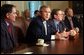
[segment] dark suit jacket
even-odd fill
[[[77,18],[73,16],[72,19],[73,25],[76,29],[76,27],[80,28],[80,25]],[[72,29],[69,21],[66,15],[65,18],[64,22],[68,29],[67,31],[71,30]]]
[[[66,27],[66,30],[67,28],[65,25],[65,24],[62,20],[59,24],[59,31],[60,33],[64,31]],[[52,27],[53,29],[55,34],[57,31],[57,29],[54,22],[54,19],[50,21],[52,21],[51,25],[52,23]]]
[[[1,50],[2,52],[8,52],[10,49],[14,48],[15,45],[15,46],[17,41],[16,40],[14,35],[14,32],[13,35],[10,35],[10,33],[8,32],[8,30],[7,30],[7,25],[3,19],[1,19]],[[13,31],[12,32],[13,32]]]
[[[53,29],[52,31],[50,23],[51,22],[47,21],[47,35],[45,35],[45,31],[43,23],[42,17],[38,16],[40,17],[33,18],[29,26],[27,31],[26,38],[27,42],[31,42],[29,43],[33,42],[37,42],[37,39],[40,38],[44,39],[45,41],[50,40],[51,40],[51,34],[53,34]]]

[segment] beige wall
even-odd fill
[[[21,15],[22,10],[23,12],[25,8],[26,10],[26,5],[25,1],[11,1],[11,3],[15,5],[18,11],[19,9]]]
[[[1,1],[1,7],[4,3],[5,5],[5,1]]]
[[[51,8],[52,9],[57,8],[55,9],[60,9],[65,10],[68,6],[69,8],[69,1],[47,1],[46,4],[47,2],[47,6],[48,4]]]
[[[69,1],[42,1],[42,4],[44,5],[48,5],[52,8],[51,9],[57,8],[56,9],[60,8],[59,9],[65,10],[65,7],[66,9],[69,5]],[[27,3],[26,1],[6,1],[6,2],[16,5],[18,11],[19,9],[20,13],[26,9],[27,9],[28,4]],[[1,1],[1,5],[5,3],[4,2],[2,3]]]
[[[8,4],[12,4],[16,6],[17,10],[19,10],[21,15],[21,12],[25,10],[26,8],[27,10],[27,5],[26,1],[1,1],[1,7],[3,3],[4,4],[7,3]]]

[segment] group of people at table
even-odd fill
[[[26,33],[26,35],[24,39],[25,39],[25,43],[29,44],[32,43],[37,43],[38,39],[42,39],[45,41],[43,42],[50,41],[52,40],[52,36],[56,37],[53,39],[66,40],[67,40],[71,37],[69,36],[73,36],[74,37],[80,30],[80,25],[78,21],[77,17],[74,16],[72,8],[67,8],[65,11],[65,12],[60,9],[54,9],[51,11],[50,7],[45,5],[44,5],[40,7],[39,11],[39,15],[35,17],[34,16],[30,23]],[[13,48],[17,46],[19,44],[17,43],[18,41],[15,36],[14,33],[13,25],[12,22],[14,22],[17,15],[16,14],[16,6],[15,6],[11,4],[4,4],[3,6],[2,4],[1,11],[1,51],[4,53],[9,53],[13,51]],[[11,26],[11,28],[8,27]]]

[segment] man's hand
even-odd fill
[[[64,37],[68,37],[70,33],[65,31],[64,31],[60,34]]]
[[[60,33],[58,32],[56,32],[55,36],[56,34],[56,38],[58,38],[58,39],[62,37]]]
[[[77,33],[74,29],[72,30],[70,30],[70,34],[71,36],[75,36]]]
[[[67,38],[69,34],[68,33],[70,32],[65,32],[61,33],[57,32],[56,35],[56,39],[65,40],[67,40],[66,36]]]

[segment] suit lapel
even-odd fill
[[[11,35],[8,31],[7,27],[6,23],[4,23],[4,26],[6,26],[6,27],[3,27],[8,34],[10,36],[7,38],[11,38],[9,39],[14,43],[15,42],[14,37],[13,30],[13,26],[12,29],[11,33],[12,31]]]
[[[4,28],[3,26],[3,28],[9,35],[10,37],[11,35],[8,31],[7,24],[5,23],[3,23]]]
[[[38,22],[40,26],[40,27],[42,30],[42,34],[45,35],[45,30],[43,22],[41,17],[40,17]]]
[[[67,21],[69,28],[70,30],[71,28],[70,22],[67,16],[66,19],[67,17]]]
[[[48,21],[46,22],[47,28],[47,34],[49,34],[51,29],[50,28],[49,22]]]

